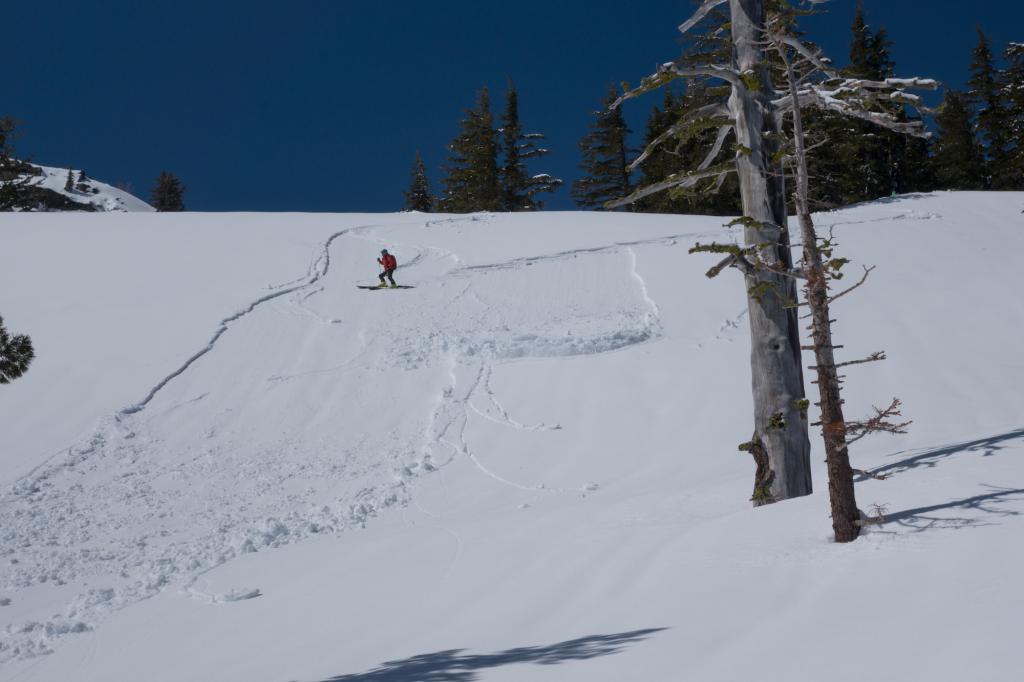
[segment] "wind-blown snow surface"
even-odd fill
[[[818,216],[821,229],[834,225],[844,255],[877,267],[867,285],[834,305],[845,360],[885,348],[889,362],[849,368],[847,408],[852,417],[899,394],[914,424],[909,435],[860,441],[854,463],[892,476],[857,484],[861,508],[884,504],[889,521],[848,546],[831,544],[821,449],[815,442],[815,496],[755,510],[749,507],[753,463],[735,448],[750,432],[748,347],[743,290],[735,272],[707,281],[708,259],[685,254],[691,244],[737,237],[716,218],[566,213],[523,215],[8,215],[0,217],[3,244],[19,255],[0,270],[0,310],[10,330],[32,334],[39,357],[25,377],[0,389],[0,680],[468,681],[473,680],[909,680],[1010,679],[1019,669],[1024,518],[1024,365],[1014,350],[1024,323],[1021,270],[1023,194],[956,194],[903,197]],[[353,286],[375,282],[374,258],[384,245],[399,257],[398,280],[414,290],[364,291]]]

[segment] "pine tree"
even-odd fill
[[[595,112],[595,120],[591,126],[591,131],[580,140],[579,147],[584,157],[580,167],[585,175],[573,183],[571,194],[579,207],[601,210],[605,203],[628,196],[632,188],[629,169],[627,139],[630,131],[619,108],[611,108],[617,97],[616,89],[612,86],[601,109]]]
[[[151,193],[152,205],[157,211],[166,212],[185,211],[183,199],[185,187],[174,175],[166,171],[161,171],[158,177],[157,182]]]
[[[1009,157],[1009,115],[1004,98],[1002,76],[997,71],[989,42],[982,29],[977,27],[978,43],[972,53],[972,61],[970,65],[971,77],[968,83],[970,89],[968,95],[969,101],[976,111],[976,128],[984,148],[985,164],[985,180],[984,185],[986,189],[1008,189],[1010,180]]]
[[[27,370],[35,356],[30,337],[26,335],[16,335],[12,337],[3,325],[3,318],[0,316],[0,384],[7,384],[23,375]]]
[[[74,189],[74,182],[73,171],[69,168],[68,170],[65,184],[64,189],[69,192]]]
[[[13,152],[10,145],[11,139],[17,127],[17,121],[9,117],[4,117],[0,119],[0,161],[6,161]]]
[[[500,150],[504,160],[501,171],[502,199],[503,210],[508,211],[536,210],[542,208],[542,203],[533,197],[539,193],[554,191],[563,184],[562,180],[545,173],[531,176],[526,169],[526,160],[546,155],[549,151],[541,145],[545,135],[538,133],[524,134],[519,118],[517,91],[510,80],[506,93],[505,108],[500,131]]]
[[[891,75],[895,69],[895,65],[890,58],[888,49],[891,45],[884,27],[873,34],[867,24],[862,0],[857,5],[853,23],[851,27],[850,64],[845,70],[851,77],[859,78],[872,79]]]
[[[923,138],[902,136],[903,150],[901,156],[903,163],[903,167],[900,172],[901,185],[897,189],[897,193],[926,192],[932,191],[938,188],[932,161],[932,140]]]
[[[1006,72],[1004,92],[1007,100],[1008,136],[1012,144],[1008,150],[1008,165],[1006,187],[1015,190],[1024,190],[1024,43],[1010,43],[1004,54],[1010,65]]]
[[[429,183],[426,173],[426,167],[418,150],[411,173],[411,181],[409,190],[404,193],[405,199],[405,210],[425,212],[432,212],[434,208],[434,199],[429,190]]]
[[[948,90],[936,119],[938,133],[933,161],[937,181],[942,189],[965,190],[984,189],[984,175],[985,167],[982,149],[974,134],[970,107],[967,96],[954,90]]]
[[[32,182],[34,167],[26,162],[11,158],[15,153],[11,143],[16,133],[18,121],[9,117],[2,117],[0,121],[0,211],[5,212],[30,208],[35,202],[32,196]]]
[[[446,166],[447,176],[443,179],[444,193],[440,202],[441,210],[454,213],[464,213],[478,211],[499,211],[502,207],[502,200],[498,164],[498,147],[490,105],[489,90],[485,87],[478,92],[476,107],[465,112],[466,117],[460,122],[461,132],[449,145],[450,156]]]
[[[84,170],[80,170],[79,172],[78,181],[79,183],[83,183],[87,181],[88,179],[87,175],[85,174]]]

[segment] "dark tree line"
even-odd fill
[[[1002,65],[993,53],[989,40],[979,28],[977,45],[973,51],[967,92],[947,91],[944,103],[936,117],[938,131],[933,160],[937,183],[944,189],[975,190],[1024,190],[1024,59],[1024,45],[1011,43],[1002,53]]]
[[[524,132],[519,116],[518,92],[510,81],[506,94],[501,124],[496,128],[491,108],[489,89],[485,87],[478,92],[475,107],[465,110],[459,133],[448,145],[449,157],[444,169],[441,194],[438,198],[431,194],[425,166],[418,151],[412,171],[409,189],[405,193],[405,209],[430,212],[435,210],[454,213],[481,211],[529,211],[541,209],[544,205],[538,195],[555,191],[563,181],[546,173],[530,174],[526,163],[549,153],[543,145],[544,134]]]

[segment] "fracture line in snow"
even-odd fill
[[[665,244],[670,245],[681,239],[698,239],[708,237],[720,236],[721,231],[701,232],[685,233],[643,240],[617,242],[600,246],[562,251],[543,255],[522,257],[495,263],[464,266],[460,268],[453,270],[451,274],[458,274],[481,270],[511,269],[518,266],[540,262],[565,259],[579,255],[621,251],[622,249],[635,246]]]
[[[311,268],[312,273],[305,283],[277,291],[257,299],[246,307],[221,321],[213,336],[207,344],[183,363],[180,367],[164,378],[150,390],[144,399],[119,411],[118,416],[128,415],[141,412],[168,383],[185,372],[199,359],[211,351],[219,339],[228,329],[230,324],[249,314],[260,305],[269,301],[313,285],[328,273],[330,265],[330,247],[334,240],[355,230],[373,227],[377,225],[364,225],[338,231],[330,236],[323,245],[321,254],[314,262]]]
[[[836,227],[845,226],[869,224],[905,220],[930,220],[941,219],[943,215],[932,212],[924,213],[914,210],[910,210],[883,217],[860,220],[845,221],[828,224],[826,228],[831,229]]]
[[[631,275],[636,279],[639,284],[643,298],[650,308],[650,312],[647,318],[648,325],[653,328],[660,327],[660,309],[656,302],[651,298],[645,281],[638,271],[638,257],[635,249],[631,247],[626,247],[631,259]]]

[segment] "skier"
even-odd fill
[[[383,269],[379,276],[380,281],[379,288],[383,288],[386,286],[385,281],[385,276],[389,279],[391,288],[396,288],[397,286],[393,277],[393,273],[397,267],[397,262],[394,256],[389,253],[387,249],[381,250],[381,257],[376,260]]]

